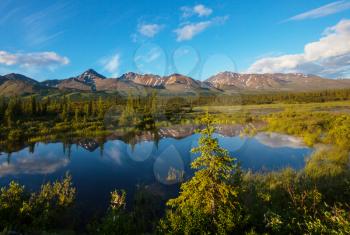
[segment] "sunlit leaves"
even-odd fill
[[[170,233],[191,234],[207,234],[216,233],[225,234],[230,233],[236,230],[244,224],[244,219],[241,206],[238,200],[238,196],[240,189],[240,170],[234,159],[228,155],[228,151],[220,147],[217,139],[213,137],[214,130],[212,117],[208,113],[202,117],[201,123],[204,127],[200,132],[199,146],[191,150],[195,153],[200,153],[200,156],[192,163],[192,167],[197,170],[193,178],[187,182],[182,184],[180,195],[176,198],[168,201],[169,210],[165,219],[161,222],[160,227],[161,231]]]
[[[47,229],[58,228],[60,225],[61,220],[70,207],[72,207],[75,199],[75,189],[72,185],[72,180],[70,175],[68,175],[61,181],[57,181],[51,184],[51,183],[44,184],[39,192],[30,193],[22,186],[17,183],[11,182],[8,187],[1,188],[0,195],[0,231],[7,229],[11,229],[18,232],[23,231],[41,232]]]

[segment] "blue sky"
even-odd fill
[[[173,1],[169,0],[159,1],[140,0],[136,1],[115,1],[111,0],[99,1],[88,0],[84,1],[0,0],[0,75],[12,72],[22,73],[39,80],[64,78],[77,75],[87,69],[92,68],[108,77],[116,77],[128,71],[165,75],[177,72],[202,80],[218,72],[228,70],[236,72],[268,73],[273,72],[292,72],[311,73],[333,78],[348,77],[350,73],[350,0],[331,1],[321,0],[283,0],[266,0],[262,1],[250,0]]]

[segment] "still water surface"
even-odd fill
[[[0,153],[0,186],[8,184],[12,179],[25,185],[28,189],[37,190],[42,183],[62,178],[68,170],[72,176],[74,185],[77,189],[77,203],[84,207],[88,204],[91,211],[104,210],[109,200],[110,192],[115,189],[125,189],[130,202],[138,185],[146,186],[149,190],[165,199],[176,196],[179,188],[179,182],[188,179],[193,173],[189,164],[198,156],[190,153],[190,149],[197,146],[199,134],[192,134],[175,139],[170,133],[156,141],[146,137],[141,137],[135,144],[129,144],[121,140],[116,139],[106,141],[103,146],[92,139],[88,140],[82,140],[68,147],[61,143],[37,143],[32,153],[28,147],[10,155],[6,153]],[[223,133],[216,134],[221,146],[229,150],[230,154],[239,160],[243,169],[247,169],[264,172],[289,167],[296,169],[302,168],[305,163],[305,157],[312,153],[312,149],[306,147],[301,140],[293,137],[274,133],[259,133],[252,137],[243,137]]]

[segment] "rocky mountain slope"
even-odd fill
[[[145,86],[154,87],[156,88],[163,87],[164,79],[161,77],[157,75],[147,74],[141,75],[143,74],[139,74],[132,72],[128,72],[130,73],[126,73],[119,77],[120,80],[125,81],[130,81],[137,84]]]
[[[33,79],[30,78],[20,74],[11,73],[3,76],[0,76],[0,95],[14,95],[39,92],[43,88],[41,84]]]
[[[124,74],[117,78],[108,78],[90,69],[77,76],[59,80],[58,79],[39,82],[33,79],[20,74],[11,74],[0,76],[0,95],[19,95],[29,93],[34,93],[46,90],[66,91],[103,92],[116,92],[125,95],[131,92],[136,92],[140,94],[155,90],[162,95],[186,95],[215,93],[255,91],[255,92],[268,91],[306,91],[345,88],[350,88],[350,79],[334,80],[336,79],[328,79],[313,75],[297,74],[284,74],[280,73],[272,74],[242,74],[230,72],[223,72],[213,76],[204,81],[200,81],[184,75],[178,74],[174,74],[162,77],[157,75],[149,74],[139,74],[131,72]]]
[[[170,90],[175,90],[182,91],[180,90],[202,89],[208,89],[212,88],[208,86],[202,82],[180,74],[174,74],[167,76],[161,77],[157,75],[147,74],[144,75],[131,72],[124,74],[118,79],[131,81],[138,84],[149,87],[158,88],[164,88]]]
[[[201,82],[180,74],[174,74],[162,77],[157,75],[147,74],[139,74],[131,72],[124,74],[117,78],[107,78],[97,73],[95,70],[90,69],[75,77],[61,80],[48,80],[43,82],[44,85],[50,87],[55,87],[61,90],[68,90],[66,89],[85,91],[100,91],[111,92],[115,91],[127,93],[128,92],[142,92],[151,89],[156,89],[161,92],[169,91],[170,92],[181,93],[186,92],[206,90],[217,90]]]
[[[222,72],[207,79],[206,82],[210,83],[214,87],[224,90],[239,90],[272,91],[306,91],[311,90],[334,89],[341,88],[350,87],[350,79],[337,80],[333,79],[328,79],[313,75],[297,74],[284,74],[280,73],[270,74],[242,74],[230,72]]]

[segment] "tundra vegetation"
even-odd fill
[[[348,90],[313,93],[243,95],[239,100],[235,97],[168,98],[163,100],[153,93],[146,97],[106,97],[92,98],[88,101],[74,100],[68,96],[52,98],[48,97],[21,97],[3,98],[0,102],[0,145],[4,152],[14,151],[20,146],[39,141],[53,141],[85,136],[105,136],[111,129],[107,124],[116,123],[115,129],[131,130],[144,129],[152,130],[162,125],[191,122],[201,124],[199,146],[192,150],[200,155],[191,165],[195,172],[194,176],[182,184],[178,196],[165,202],[148,192],[144,187],[140,186],[130,207],[126,203],[126,192],[121,189],[117,189],[111,193],[110,205],[105,214],[83,226],[79,222],[78,214],[75,209],[75,198],[76,192],[73,181],[69,174],[60,181],[45,184],[37,191],[29,190],[14,181],[0,189],[0,231],[4,234],[51,234],[88,233],[97,234],[350,234],[350,171],[349,167],[350,135],[350,107]],[[302,137],[307,145],[312,146],[316,151],[308,158],[304,168],[297,171],[289,168],[266,173],[243,171],[238,161],[219,146],[218,141],[213,135],[216,123],[245,124],[255,122],[265,123],[257,131],[263,130],[284,133]],[[116,116],[111,115],[111,120],[105,120],[113,106],[117,112]]]

